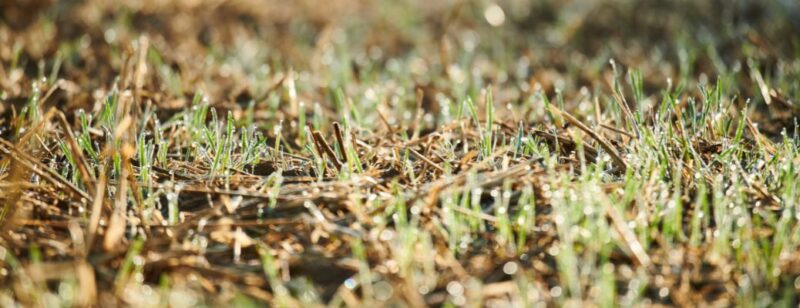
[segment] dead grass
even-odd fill
[[[227,1],[33,2],[0,4],[0,220],[0,303],[41,306],[185,306],[208,305],[342,306],[725,305],[789,305],[797,302],[800,239],[797,123],[800,68],[797,15],[800,7],[787,2],[739,3],[679,1],[651,4],[622,0],[597,1],[500,1],[503,25],[491,27],[485,17],[489,2],[355,1]]]

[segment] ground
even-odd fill
[[[797,118],[800,111],[800,3],[794,1],[474,0],[339,0],[11,1],[0,2],[0,295],[2,306],[448,306],[790,306],[800,301],[800,156]]]

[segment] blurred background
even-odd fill
[[[795,110],[789,102],[800,94],[800,59],[800,2],[791,0],[736,1],[532,0],[483,1],[361,0],[317,1],[244,0],[109,1],[10,0],[0,3],[0,75],[4,100],[12,103],[32,94],[32,84],[43,77],[63,78],[70,86],[59,102],[69,108],[92,105],[99,95],[93,91],[112,88],[139,39],[147,39],[149,74],[146,84],[157,102],[179,108],[185,98],[200,90],[215,104],[235,107],[263,96],[292,69],[301,100],[326,103],[330,88],[343,88],[348,95],[359,96],[366,91],[358,85],[383,81],[398,89],[402,101],[413,101],[413,87],[422,87],[458,99],[490,84],[502,89],[497,95],[501,101],[519,102],[538,89],[550,94],[557,90],[569,98],[579,96],[582,89],[607,88],[612,58],[622,74],[632,67],[643,74],[645,89],[654,94],[670,86],[689,86],[715,82],[718,76],[726,76],[740,96],[760,100],[773,100],[758,93],[757,79],[765,80],[782,109]],[[452,85],[465,84],[461,90]]]

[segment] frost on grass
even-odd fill
[[[414,306],[675,305],[775,305],[795,303],[800,289],[800,191],[796,100],[800,94],[799,5],[788,2],[738,2],[720,7],[711,2],[681,0],[661,3],[622,1],[345,1],[314,1],[146,1],[53,3],[49,1],[0,3],[0,301],[4,305],[198,306],[203,305],[347,306],[386,305]]]

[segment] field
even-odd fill
[[[494,307],[599,306],[795,306],[800,300],[800,31],[800,2],[787,0],[741,1],[705,0],[640,1],[630,0],[337,0],[13,1],[0,1],[0,306],[18,306],[237,306],[317,307],[322,306],[490,306]]]

